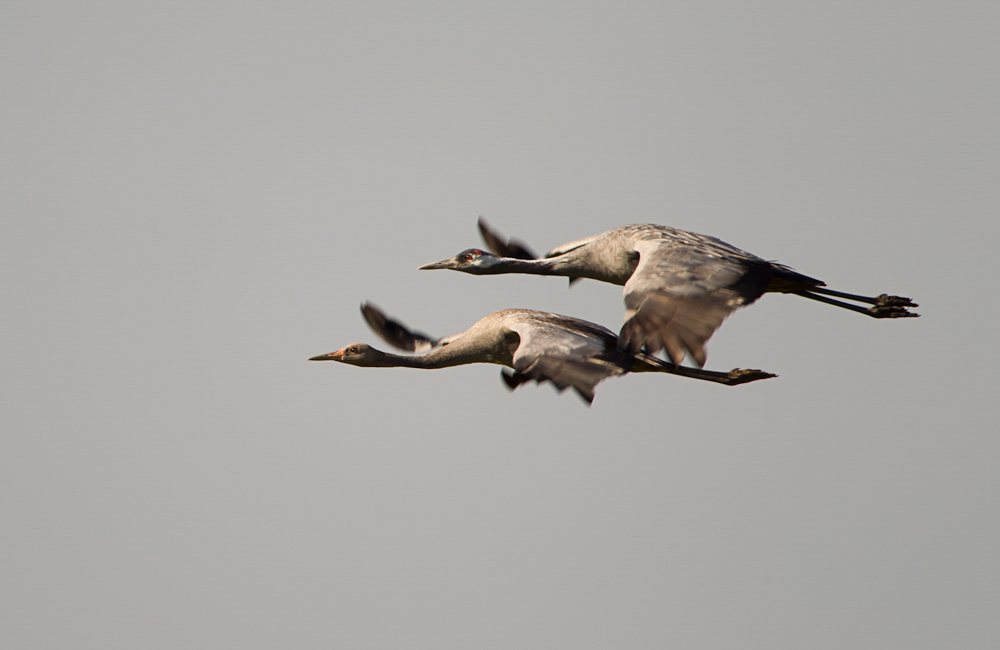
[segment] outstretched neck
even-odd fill
[[[624,285],[633,273],[638,262],[638,255],[601,255],[589,250],[577,249],[554,257],[534,260],[524,260],[512,258],[497,258],[492,264],[482,266],[478,271],[468,271],[480,274],[498,274],[513,273],[568,277],[572,279],[587,278],[619,285]]]
[[[390,353],[380,352],[372,364],[365,364],[371,367],[403,367],[423,369],[437,369],[485,361],[474,351],[463,350],[459,345],[449,345],[433,350],[425,354],[412,356],[399,355]]]
[[[527,260],[512,258],[499,258],[495,263],[488,266],[481,267],[483,274],[508,274],[513,273],[558,276],[571,274],[573,270],[564,259],[558,257],[533,260]]]

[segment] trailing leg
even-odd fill
[[[843,293],[817,287],[813,287],[808,291],[799,291],[794,294],[814,300],[864,314],[874,318],[893,318],[918,317],[919,314],[908,311],[907,307],[914,307],[918,306],[908,298],[883,294],[874,298]],[[827,294],[873,305],[872,307],[867,308],[826,297]]]
[[[732,386],[770,378],[778,377],[775,374],[755,369],[745,369],[737,368],[727,372],[712,371],[674,364],[660,359],[651,355],[643,354],[635,359],[631,372],[660,372]]]
[[[912,302],[910,298],[885,294],[881,294],[875,297],[868,297],[840,292],[820,287],[811,287],[808,291],[812,292],[870,304],[880,306],[918,307],[919,305]]]

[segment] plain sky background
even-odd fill
[[[1000,5],[994,2],[320,3],[32,2],[0,4],[0,645],[7,648],[1000,648],[1000,498],[996,260],[1000,231]],[[415,269],[478,244],[477,216],[541,249],[628,223],[650,221],[707,233],[851,292],[905,294],[921,304],[922,319],[879,321],[790,296],[770,295],[730,318],[709,344],[709,368],[757,367],[781,377],[732,389],[668,376],[631,376],[601,384],[592,408],[545,385],[506,393],[494,365],[431,371],[362,369],[305,360],[355,341],[376,342],[357,311],[369,299],[414,328],[439,336],[461,330],[496,308],[526,307],[583,317],[618,329],[623,309],[619,286],[522,276],[480,277]]]

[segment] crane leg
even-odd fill
[[[778,377],[775,374],[755,369],[745,369],[737,368],[727,372],[713,371],[679,365],[648,354],[642,354],[633,361],[631,372],[660,372],[732,386],[770,378]]]
[[[867,315],[874,318],[890,318],[917,317],[920,315],[909,311],[906,308],[918,306],[907,298],[882,294],[874,298],[850,294],[819,288],[812,288],[808,291],[794,292],[800,296]],[[867,308],[826,297],[832,295],[874,305]]]
[[[880,306],[918,307],[919,305],[912,302],[910,298],[884,294],[874,297],[863,296],[836,291],[820,287],[812,287],[807,291],[814,293],[837,297],[859,302]]]
[[[700,380],[710,381],[730,386],[776,377],[777,375],[760,370],[736,368],[728,372],[718,372],[678,365],[665,362],[665,365],[672,365],[673,369],[658,368],[663,372]]]

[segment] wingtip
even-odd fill
[[[365,321],[376,331],[381,327],[382,327],[386,319],[384,313],[372,303],[365,301],[361,303],[360,310]]]
[[[491,229],[489,224],[481,214],[477,220],[477,228],[484,241],[489,245],[490,241],[496,238],[495,234]]]

